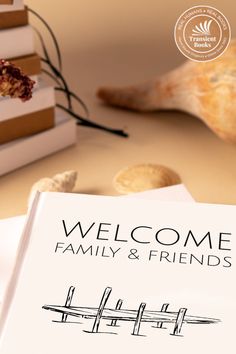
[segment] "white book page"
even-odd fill
[[[224,206],[190,203],[171,203],[119,198],[50,193],[41,196],[33,226],[30,240],[1,342],[1,354],[6,354],[19,352],[39,354],[46,353],[78,353],[78,351],[111,353],[131,352],[138,353],[156,353],[157,349],[170,353],[174,352],[186,354],[190,352],[195,354],[209,352],[217,354],[224,352],[235,354],[235,343],[233,339],[236,291],[234,282],[235,274],[234,258],[235,254],[235,206]]]

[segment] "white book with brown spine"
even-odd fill
[[[5,144],[0,145],[0,176],[33,162],[39,159],[61,150],[76,143],[76,122],[66,114],[58,110],[55,117],[55,127],[52,128],[40,133]]]

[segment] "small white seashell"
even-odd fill
[[[77,171],[72,170],[70,171],[66,171],[56,175],[51,178],[46,178],[48,177],[43,178],[38,181],[32,186],[29,198],[29,200],[28,204],[30,205],[37,191],[42,192],[72,192],[75,186],[77,178]]]

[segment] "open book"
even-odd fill
[[[73,353],[84,352],[115,353],[128,352],[137,353],[162,351],[169,354],[174,351],[182,354],[211,352],[218,354],[224,352],[234,354],[236,348],[233,340],[236,290],[234,285],[235,273],[234,263],[235,251],[235,217],[236,207],[204,204],[147,201],[130,198],[102,197],[73,194],[43,193],[36,197],[26,224],[14,273],[4,301],[0,325],[1,335],[0,354],[11,354],[22,352],[26,354]]]

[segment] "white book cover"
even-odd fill
[[[42,78],[38,78],[38,82],[33,92],[33,96],[29,101],[23,102],[18,98],[0,97],[0,122],[11,119],[28,114],[46,109],[55,106],[56,102],[55,101],[55,94],[54,87],[46,83]]]
[[[176,201],[193,202],[194,200],[192,196],[184,184],[177,184],[179,185],[174,185],[156,189],[149,190],[137,193],[129,194],[130,197],[139,198],[152,199],[162,201]],[[122,198],[127,196],[121,196]]]
[[[34,34],[33,28],[29,25],[25,26],[22,26],[8,29],[0,30],[0,58],[5,59],[19,57],[35,53],[35,49]]]
[[[34,135],[24,138],[15,140],[15,141],[0,145],[0,176],[10,172],[18,168],[26,165],[39,159],[61,150],[76,143],[76,122],[63,112],[56,109],[55,127]]]
[[[1,5],[0,3],[0,13],[7,12],[22,10],[24,9],[24,4],[23,0],[13,0],[13,4]]]
[[[5,292],[7,287],[17,254],[17,250],[21,237],[23,230],[23,228],[26,218],[25,214],[21,216],[19,216],[6,219],[0,220],[0,303],[1,303]],[[165,201],[181,201],[192,202],[194,201],[190,194],[184,185],[180,184],[174,186],[161,188],[157,189],[149,190],[145,192],[136,193],[128,197],[142,198],[140,199],[151,199]],[[122,198],[126,198],[126,196],[122,196]]]
[[[14,272],[3,306],[0,324],[1,341],[0,354],[11,354],[19,352],[33,354],[93,352],[106,353],[155,353],[159,351],[167,353],[197,354],[209,352],[214,354],[235,353],[234,331],[235,297],[235,218],[236,206],[230,206],[189,203],[178,203],[137,200],[133,198],[101,197],[74,194],[44,193],[36,197],[24,231]]]

